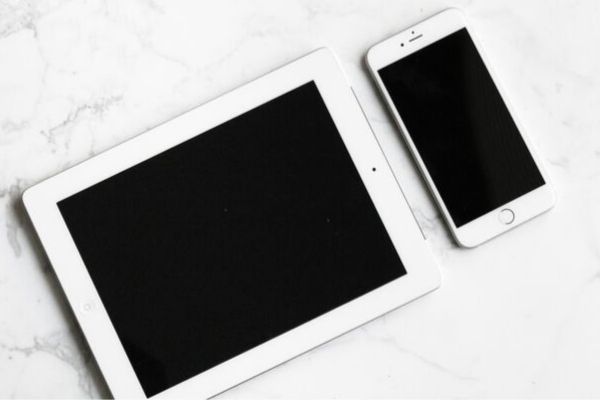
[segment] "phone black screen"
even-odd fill
[[[541,186],[545,183],[467,30],[464,28],[383,68],[378,72],[426,167],[456,226],[461,226]]]
[[[59,209],[146,395],[151,396],[200,373],[404,275],[406,271],[394,247],[314,82],[310,82],[59,202]]]

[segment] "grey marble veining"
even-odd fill
[[[600,123],[600,23],[599,1],[435,1],[262,0],[250,2],[242,1],[92,0],[88,1],[42,0],[35,2],[0,0],[0,397],[97,397],[109,394],[20,203],[21,190],[322,45],[330,46],[339,56],[445,276],[442,289],[221,395],[230,398],[267,397],[522,397],[535,396],[600,397]],[[368,47],[411,24],[450,5],[465,8],[528,133],[546,163],[559,197],[554,210],[476,249],[463,251],[452,242],[407,152],[366,73],[362,59]]]

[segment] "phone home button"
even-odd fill
[[[507,208],[508,209],[505,209],[501,210],[498,217],[500,222],[507,225],[511,224],[514,220],[515,219],[515,215],[513,211],[512,210]]]

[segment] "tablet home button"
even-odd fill
[[[93,301],[91,300],[84,302],[81,305],[82,312],[89,313],[95,310],[95,305]]]
[[[514,221],[515,215],[513,211],[509,209],[504,209],[500,211],[499,218],[500,222],[506,224],[510,224]]]

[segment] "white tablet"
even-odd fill
[[[23,196],[24,203],[106,381],[114,397],[209,397],[271,368],[438,287],[440,276],[422,235],[357,102],[332,53],[323,48],[28,189]]]

